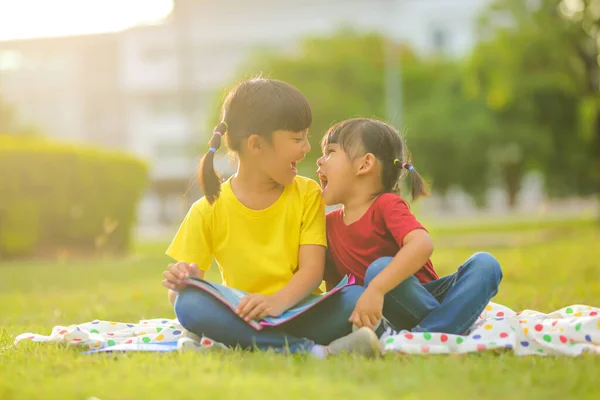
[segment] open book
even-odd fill
[[[287,310],[280,317],[266,317],[260,321],[253,320],[246,322],[251,326],[257,330],[261,330],[266,326],[276,326],[284,323],[294,318],[308,310],[340,290],[344,287],[354,284],[355,280],[353,276],[348,277],[347,275],[331,290],[321,294],[311,294],[295,306]],[[242,298],[246,296],[246,292],[202,279],[192,277],[183,282],[187,285],[196,287],[210,294],[230,308],[234,313]]]

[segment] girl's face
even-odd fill
[[[356,172],[353,164],[349,157],[341,148],[338,144],[327,144],[323,150],[323,156],[317,160],[318,169],[317,173],[319,177],[322,188],[322,195],[326,205],[332,205],[343,204],[350,193],[353,182],[356,176]]]
[[[265,143],[258,162],[265,173],[274,181],[281,185],[286,186],[292,184],[298,172],[297,168],[297,164],[304,159],[306,155],[312,149],[308,140],[308,130],[297,132],[283,130],[279,130],[272,133],[271,143]]]

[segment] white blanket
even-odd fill
[[[548,314],[527,310],[517,313],[506,307],[491,302],[466,336],[435,333],[404,333],[391,336],[382,341],[382,354],[398,353],[419,354],[456,354],[486,351],[512,351],[516,355],[547,355],[578,356],[585,352],[600,354],[600,309],[583,305],[573,305]],[[25,340],[37,342],[49,342],[80,346],[91,352],[122,351],[185,351],[228,350],[225,346],[209,338],[198,338],[185,332],[177,320],[165,319],[152,319],[131,323],[104,321],[95,321],[69,326],[56,326],[48,337],[32,333],[25,333],[16,337],[15,343]]]

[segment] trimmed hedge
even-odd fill
[[[37,138],[28,138],[10,135],[0,135],[0,257],[30,256],[43,251],[63,249],[98,250],[113,252],[122,252],[128,249],[132,229],[136,220],[136,209],[143,192],[148,183],[148,167],[143,161],[123,153],[52,142]]]

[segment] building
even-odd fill
[[[195,178],[195,170],[199,160],[202,137],[215,122],[216,98],[238,73],[241,65],[256,48],[290,51],[301,38],[310,35],[326,35],[345,25],[360,30],[382,32],[423,52],[444,52],[451,55],[465,54],[474,44],[476,15],[491,0],[222,0],[218,2],[205,0],[174,0],[174,12],[162,24],[134,27],[118,34],[20,41],[0,42],[0,84],[0,89],[22,112],[23,119],[40,125],[52,135],[63,139],[94,143],[128,150],[150,161],[154,185],[142,203],[142,220],[179,220],[182,213],[199,194],[197,185],[185,196]],[[218,168],[230,174],[233,168],[225,158],[220,158]]]
[[[122,88],[120,84],[119,55],[120,36],[116,34],[77,36],[6,41],[0,41],[0,92],[5,100],[14,106],[18,113],[18,119],[25,124],[33,124],[56,139],[85,143],[92,143],[111,148],[120,148],[124,147],[125,119]]]

